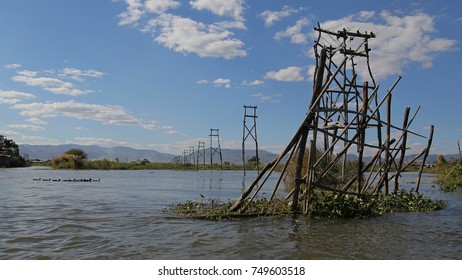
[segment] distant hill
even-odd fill
[[[89,159],[97,159],[104,158],[116,160],[116,158],[123,162],[127,161],[129,162],[142,159],[146,159],[152,162],[169,162],[177,156],[173,154],[159,152],[154,150],[141,149],[137,149],[126,147],[116,147],[108,148],[95,145],[87,146],[73,144],[53,146],[54,145],[35,145],[23,144],[19,146],[21,154],[28,154],[30,159],[34,159],[47,160],[57,156],[73,148],[81,149],[87,153]],[[242,151],[234,149],[222,149],[222,154],[223,162],[228,162],[238,164],[242,164]],[[265,164],[273,160],[278,155],[264,150],[259,150],[260,163]],[[448,160],[459,159],[459,154],[449,154],[443,156]],[[252,158],[255,154],[255,150],[246,150],[246,159]],[[210,164],[210,149],[208,148],[205,153],[205,158],[206,164]],[[430,154],[427,159],[428,162],[436,162],[437,154]],[[213,163],[219,163],[219,159],[218,154],[214,154]],[[415,155],[407,155],[404,161],[409,161],[415,157]],[[348,155],[348,160],[357,160],[356,155]],[[363,161],[367,162],[372,158],[366,156]]]
[[[233,163],[242,164],[242,151],[240,150],[228,149],[222,149],[222,152],[223,162],[227,161],[228,162]],[[264,164],[265,164],[273,160],[277,155],[273,153],[269,152],[265,150],[259,150],[259,154],[260,162]],[[254,156],[255,156],[255,150],[246,150],[245,155],[246,153],[246,161]],[[206,149],[206,156],[208,156],[209,157],[205,159],[208,164],[210,161],[210,149]],[[220,162],[215,160],[219,158],[214,158],[214,162]]]
[[[95,145],[87,146],[73,144],[53,146],[51,145],[32,145],[24,144],[19,146],[21,154],[28,154],[30,159],[34,159],[47,160],[62,154],[71,149],[80,149],[86,152],[89,159],[96,159],[105,158],[114,160],[117,158],[118,160],[123,162],[128,161],[128,162],[140,159],[146,159],[152,162],[169,162],[176,156],[168,153],[163,153],[153,150],[136,149],[127,147],[116,147],[108,148]]]
[[[88,146],[74,144],[60,145],[55,146],[51,145],[35,145],[23,144],[19,146],[21,154],[28,154],[30,159],[39,159],[45,161],[62,154],[71,149],[80,149],[86,152],[89,159],[97,159],[104,158],[116,160],[116,158],[120,161],[125,162],[125,161],[129,162],[141,159],[146,159],[152,162],[169,162],[177,156],[172,154],[159,152],[154,150],[141,149],[137,149],[126,147],[113,147],[111,148],[94,145]],[[223,162],[228,162],[238,164],[242,163],[242,150],[222,149],[222,154]],[[259,150],[259,155],[261,163],[267,163],[274,159],[277,155],[264,150]],[[210,164],[210,149],[206,149],[205,156],[206,163]],[[255,150],[246,150],[246,158],[250,158],[255,155]],[[219,159],[218,154],[214,154],[213,163],[219,163]]]

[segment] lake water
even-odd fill
[[[186,202],[186,200],[203,201],[210,199],[235,200],[256,175],[250,171],[245,178],[242,171],[116,171],[39,170],[32,168],[20,169],[0,169],[0,259],[462,259],[462,188],[452,193],[444,193],[431,184],[432,177],[426,174],[421,190],[424,194],[445,200],[448,205],[446,209],[434,212],[389,214],[385,216],[361,219],[309,219],[302,217],[250,218],[227,221],[211,221],[182,218],[164,210],[169,204]],[[400,181],[412,184],[415,180],[415,174],[405,174]],[[66,182],[62,180],[92,178],[92,182]],[[267,184],[268,194],[275,184]],[[50,181],[33,179],[42,178]]]

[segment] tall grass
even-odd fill
[[[437,178],[436,183],[440,184],[443,191],[454,191],[457,187],[462,186],[462,161],[452,162],[448,162],[444,161],[439,163],[435,166],[434,170],[437,174]]]
[[[335,188],[341,187],[343,185],[351,178],[356,175],[358,164],[357,162],[349,161],[346,162],[345,168],[342,173],[342,162],[338,161],[320,182],[323,185]],[[285,179],[284,179],[287,191],[291,191],[295,185],[297,162],[296,158],[292,158],[287,168],[286,173]],[[333,156],[326,156],[315,168],[315,174],[319,174],[330,162]],[[306,174],[308,166],[308,162],[310,155],[310,150],[305,148],[305,153],[302,168],[302,174]],[[316,158],[320,158],[324,152],[320,149],[316,149]],[[301,186],[302,188],[306,185],[302,184]]]

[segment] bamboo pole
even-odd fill
[[[410,111],[410,107],[406,107],[403,122],[403,131],[402,136],[401,151],[400,158],[398,163],[398,167],[395,174],[395,179],[393,193],[397,193],[399,186],[399,180],[400,174],[402,171],[402,167],[404,160],[406,151],[407,135],[408,120]]]
[[[305,154],[305,149],[307,140],[308,132],[308,127],[306,127],[306,129],[302,134],[300,140],[300,142],[298,148],[298,154],[296,170],[295,177],[295,183],[294,190],[292,198],[292,204],[291,209],[294,213],[296,211],[298,204],[298,198],[300,187],[302,183],[301,177],[302,171],[303,162]]]
[[[381,149],[379,149],[372,159],[371,159],[367,165],[363,167],[360,173],[350,179],[345,185],[342,190],[345,191],[347,191],[356,180],[361,176],[376,162],[378,158],[381,154],[383,150]],[[367,182],[366,180],[366,184],[367,186]]]
[[[321,55],[320,57],[319,64],[316,70],[315,77],[314,89],[310,107],[309,110],[313,116],[312,121],[311,119],[310,123],[317,120],[318,114],[313,111],[317,108],[322,94],[326,91],[323,88],[323,84],[324,72],[326,61],[327,55],[327,51],[324,47],[321,51]],[[305,154],[305,150],[309,129],[306,125],[301,133],[301,136],[299,146],[299,150],[296,169],[295,180],[295,185],[293,194],[292,199],[292,203],[291,210],[295,212],[298,206],[298,199],[300,188],[302,181],[302,175],[303,163]],[[328,81],[331,81],[333,77],[329,77]]]
[[[361,110],[362,115],[359,128],[360,128],[360,133],[359,140],[360,144],[358,146],[358,158],[357,179],[357,193],[361,193],[362,174],[363,164],[363,158],[365,138],[366,128],[366,119],[365,115],[367,114],[368,102],[368,82],[366,81],[363,85],[363,102]]]
[[[273,200],[282,179],[291,161],[293,155],[296,149],[294,145],[294,148],[292,149],[286,162],[275,185],[275,186],[269,199],[269,203],[270,202]]]
[[[307,175],[306,188],[304,194],[304,204],[303,211],[305,215],[308,214],[309,204],[309,200],[312,186],[312,182],[314,177],[314,169],[313,164],[315,160],[316,156],[316,141],[311,139],[310,144],[310,152],[309,159],[307,167]]]
[[[383,177],[384,195],[388,195],[389,191],[389,187],[388,172],[390,168],[391,165],[389,147],[390,149],[390,144],[389,146],[391,135],[391,127],[390,129],[391,121],[391,107],[392,95],[390,94],[387,99],[386,116],[387,121],[385,122],[387,123],[386,128],[386,140],[385,140],[387,144],[386,147],[387,148],[384,161],[385,161],[385,168],[386,170],[382,177]],[[382,185],[380,182],[379,186]]]
[[[449,175],[452,174],[453,171],[458,167],[460,167],[460,162],[461,164],[460,160],[450,171],[441,181],[440,184],[441,186],[447,178],[447,177],[451,176]]]
[[[433,138],[434,129],[434,125],[431,125],[430,128],[430,134],[426,149],[425,148],[421,166],[419,171],[416,186],[416,190],[414,190],[418,193],[419,191],[421,180],[422,173],[425,166],[425,163],[427,158],[430,151],[431,146]]]

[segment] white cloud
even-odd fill
[[[228,59],[245,56],[247,55],[246,51],[242,49],[244,43],[237,39],[232,38],[233,33],[228,31],[217,25],[209,25],[195,21],[191,19],[169,14],[163,14],[150,22],[150,28],[159,27],[161,32],[155,39],[156,42],[168,48],[181,53],[195,53],[202,57],[221,57]]]
[[[0,134],[4,135],[8,138],[10,138],[14,139],[17,144],[28,143],[34,142],[36,144],[43,144],[56,145],[60,143],[55,139],[48,139],[44,137],[40,136],[32,135],[27,135],[14,131],[0,131]]]
[[[214,79],[213,84],[216,86],[221,86],[227,88],[231,88],[231,80],[229,79],[219,78],[215,80]]]
[[[18,68],[22,66],[21,64],[7,64],[2,66],[5,68],[8,69],[14,69]]]
[[[308,34],[307,30],[305,30],[305,27],[310,27],[311,25],[310,21],[306,18],[302,18],[302,19],[296,21],[295,25],[287,27],[286,30],[282,31],[276,33],[274,37],[276,40],[280,40],[284,38],[290,38],[291,43],[298,44],[304,44],[308,42],[309,35]]]
[[[246,30],[247,28],[245,25],[245,23],[240,21],[221,21],[223,22],[219,22],[215,23],[215,25],[227,30],[228,29],[239,29]]]
[[[150,33],[155,37],[154,41],[159,44],[174,51],[185,54],[194,53],[202,57],[221,57],[227,59],[246,56],[247,52],[243,49],[244,44],[241,40],[234,38],[234,33],[230,32],[229,29],[246,29],[242,16],[243,8],[243,0],[217,1],[206,0],[190,1],[191,6],[196,9],[209,11],[220,16],[232,18],[235,21],[224,21],[208,24],[189,18],[167,13],[169,9],[180,7],[180,2],[171,0],[152,1],[126,0],[127,6],[127,10],[119,15],[120,20],[118,25],[130,25],[136,28],[143,33]]]
[[[147,130],[160,130],[163,128],[154,121],[145,121],[138,118],[125,111],[122,107],[118,106],[104,105],[81,103],[72,100],[65,102],[33,103],[27,104],[16,104],[11,107],[14,109],[20,110],[20,115],[27,117],[29,117],[28,121],[35,123],[45,122],[40,119],[43,118],[51,118],[63,116],[80,120],[93,120],[108,125],[119,125],[138,126]],[[173,130],[171,127],[167,130]]]
[[[174,130],[168,130],[164,133],[168,135],[178,136],[183,135],[181,132]]]
[[[362,20],[367,20],[371,18],[375,15],[375,12],[373,11],[360,11],[359,14],[359,18]]]
[[[12,78],[13,81],[20,82],[24,83],[30,86],[35,86],[45,88],[62,87],[66,87],[70,88],[73,86],[72,83],[66,82],[63,81],[55,78],[43,77],[37,77],[39,78],[29,75],[24,75],[24,73],[20,73],[20,75],[14,76]]]
[[[45,70],[44,72],[48,76],[39,76],[37,71],[26,70],[18,71],[16,76],[14,76],[10,79],[17,82],[23,83],[30,86],[39,87],[47,91],[57,94],[75,96],[82,95],[94,92],[93,90],[84,90],[77,88],[75,84],[64,79],[71,79],[76,81],[83,82],[85,78],[101,78],[105,73],[94,70],[81,70],[73,68],[64,68],[55,78],[53,70]]]
[[[98,121],[104,124],[119,125],[142,125],[141,121],[128,113],[122,108],[117,106],[101,105],[81,103],[73,101],[68,101],[66,102],[42,103],[18,104],[13,105],[12,108],[20,110],[20,115],[35,118],[46,118],[62,116],[78,119],[84,119]]]
[[[36,125],[40,125],[42,126],[48,124],[46,121],[36,118],[30,118],[26,119],[26,121],[32,123]]]
[[[83,81],[83,78],[86,77],[101,78],[105,73],[99,71],[93,70],[81,70],[73,68],[64,68],[59,76],[65,77],[68,78],[79,81]]]
[[[296,81],[300,81],[304,80],[304,78],[301,73],[303,67],[299,67],[293,66],[292,67],[288,67],[277,71],[271,71],[266,73],[265,75],[265,79],[269,79],[274,80],[288,82]]]
[[[22,101],[26,99],[30,99],[35,98],[35,96],[29,93],[20,92],[18,91],[10,91],[0,90],[0,104],[4,103],[5,104],[14,104]]]
[[[146,123],[142,123],[141,125],[144,129],[149,130],[159,130],[161,127],[155,122],[150,122]]]
[[[377,37],[369,40],[369,47],[372,48],[370,62],[372,71],[376,80],[383,79],[391,75],[401,74],[405,66],[411,63],[418,63],[425,68],[431,67],[434,57],[439,53],[453,50],[457,40],[445,38],[435,38],[431,35],[436,32],[433,17],[424,13],[419,13],[401,17],[392,15],[391,13],[385,11],[380,13],[380,22],[371,22],[355,21],[353,15],[336,20],[331,20],[320,24],[322,28],[330,30],[352,29],[354,31],[359,30],[362,32],[374,32]],[[367,69],[359,64],[357,70],[363,79],[369,76]],[[313,40],[317,38],[317,33],[311,33]],[[362,16],[360,11],[358,17]]]
[[[199,80],[195,82],[198,84],[208,84],[208,80],[202,79],[204,80]]]
[[[10,124],[12,125],[8,125],[8,127],[16,129],[30,130],[34,131],[45,130],[45,128],[41,126],[34,125],[20,124]]]
[[[18,74],[21,76],[31,77],[35,77],[37,74],[37,72],[36,71],[24,70],[20,70],[22,71],[18,71]]]
[[[118,141],[108,138],[88,137],[77,137],[72,141],[71,141],[66,142],[70,144],[89,145],[96,145],[104,147],[126,146],[131,146],[131,143],[124,141]]]
[[[146,0],[145,2],[145,6],[146,10],[152,13],[160,14],[164,13],[168,10],[177,8],[181,6],[181,3],[177,1],[173,0]]]
[[[44,77],[37,77],[22,73],[22,74],[13,77],[11,79],[14,81],[23,83],[30,86],[40,87],[44,89],[53,93],[58,94],[72,95],[74,96],[89,93],[88,91],[84,91],[74,88],[73,84],[69,82],[66,82],[56,78]]]
[[[241,84],[243,85],[248,86],[254,86],[263,85],[264,83],[263,81],[259,80],[253,80],[255,81],[247,82],[249,81],[245,81]]]
[[[43,88],[46,90],[55,94],[69,95],[72,96],[84,95],[85,94],[92,93],[95,91],[89,90],[82,90],[74,88],[71,88],[64,86],[60,87],[51,87]]]
[[[141,1],[142,0],[125,0],[126,4],[128,5],[127,10],[119,15],[120,20],[119,21],[119,25],[124,26],[122,25],[126,25],[135,24],[141,18],[144,13],[143,9],[143,5]]]
[[[285,5],[281,11],[272,11],[266,10],[259,15],[263,18],[266,27],[273,25],[276,22],[281,20],[282,18],[290,16],[298,12],[299,10],[292,7]]]
[[[243,8],[244,0],[225,0],[227,1],[219,0],[191,0],[190,5],[194,8],[198,10],[206,10],[210,11],[215,14],[224,17],[222,16],[230,17],[238,21],[243,21],[243,16],[244,6]]]
[[[283,95],[279,94],[269,94],[257,93],[255,94],[251,94],[252,97],[255,97],[259,99],[259,101],[263,103],[264,102],[276,103],[280,102],[280,100],[279,98]]]

